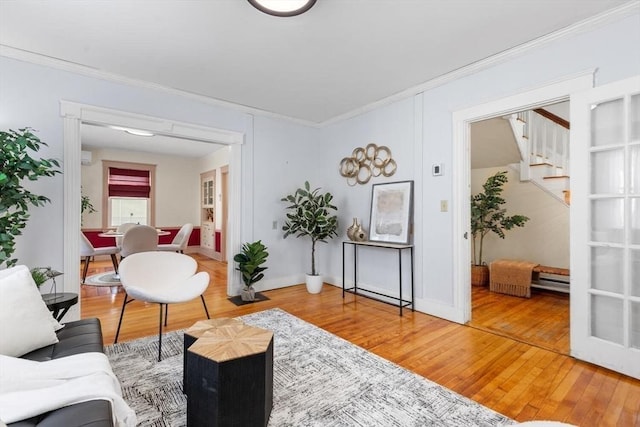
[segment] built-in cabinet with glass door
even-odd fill
[[[201,174],[201,246],[205,252],[214,251],[215,249],[215,242],[214,238],[215,230],[215,191],[216,187],[215,182],[215,171],[211,171]]]

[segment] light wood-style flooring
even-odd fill
[[[343,301],[341,289],[326,284],[321,294],[310,295],[302,285],[264,292],[271,300],[237,307],[226,299],[226,265],[195,254],[201,270],[211,273],[211,282],[205,296],[212,317],[232,317],[276,307],[288,312],[471,399],[521,422],[531,420],[555,420],[582,426],[640,426],[640,381],[572,358],[566,355],[473,327],[464,326],[421,313],[409,311],[399,318],[397,308],[364,297],[348,294]],[[124,294],[114,289],[82,286],[82,317],[98,317],[101,321],[106,345],[113,342]],[[157,334],[158,306],[133,301],[126,309],[120,341]],[[188,303],[170,305],[168,330],[186,328],[205,317],[201,302],[197,299]],[[91,274],[109,269],[109,261],[91,263]],[[506,313],[513,308],[512,303],[491,309]]]

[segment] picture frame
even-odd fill
[[[412,238],[413,222],[413,191],[414,181],[401,181],[389,183],[373,184],[372,189],[369,235],[369,241],[402,244],[411,244]]]

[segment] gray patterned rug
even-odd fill
[[[508,418],[367,351],[279,309],[272,309],[240,317],[246,324],[274,331],[274,397],[269,426],[493,426],[513,423]],[[136,412],[141,426],[186,426],[186,399],[182,392],[183,336],[181,330],[166,334],[163,338],[163,360],[157,363],[157,336],[106,346],[106,352],[122,385],[124,398]]]
[[[119,286],[121,283],[118,276],[116,276],[114,271],[109,271],[89,276],[88,276],[83,284],[90,286]]]

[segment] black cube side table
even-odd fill
[[[187,426],[238,426],[247,427],[258,426],[263,427],[267,425],[273,405],[273,332],[242,324],[224,326],[206,332],[193,344],[189,348],[186,355],[188,368],[186,385],[187,403]]]
[[[74,293],[57,293],[55,294],[43,294],[42,297],[49,310],[53,312],[53,317],[59,322],[66,314],[70,308],[78,302],[78,294]]]

